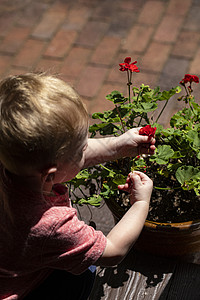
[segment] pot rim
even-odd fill
[[[163,229],[172,228],[176,229],[185,230],[199,228],[200,226],[200,219],[191,221],[181,222],[173,223],[159,222],[151,221],[147,219],[145,222],[144,226],[150,229],[154,229],[163,228]]]
[[[161,222],[151,221],[147,219],[146,220],[143,226],[150,230],[156,230],[160,229],[167,230],[167,229],[172,230],[170,229],[179,230],[192,230],[200,228],[200,219],[190,221],[180,222],[169,223],[165,222]],[[121,219],[124,214],[124,210],[114,201],[113,203],[115,209],[117,206],[117,212],[116,209],[112,210],[111,207],[111,205],[113,209],[113,204],[112,206],[109,200],[108,202],[106,198],[105,201],[107,205],[110,209],[113,215],[116,219],[117,220]]]

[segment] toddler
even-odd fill
[[[83,300],[87,298],[91,290],[95,274],[93,266],[112,266],[118,264],[126,255],[140,234],[147,215],[152,188],[152,181],[144,174],[140,172],[135,172],[128,175],[126,183],[118,188],[130,193],[132,206],[125,215],[110,232],[107,237],[78,219],[76,210],[71,206],[67,188],[61,184],[73,178],[82,168],[122,157],[138,155],[140,153],[153,154],[155,149],[155,139],[140,135],[137,129],[132,129],[118,137],[95,139],[88,139],[88,114],[77,93],[67,84],[60,80],[48,74],[28,74],[8,77],[0,82],[0,299],[36,299],[40,298],[51,299]]]

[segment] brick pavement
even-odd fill
[[[200,0],[68,0],[0,0],[0,78],[10,74],[17,74],[32,71],[50,71],[73,85],[81,95],[90,115],[95,111],[102,111],[111,107],[111,103],[103,99],[111,90],[118,89],[125,92],[126,84],[126,78],[123,73],[118,71],[118,63],[123,61],[126,56],[131,56],[133,60],[137,60],[140,73],[134,74],[133,84],[137,86],[144,82],[153,87],[159,84],[163,89],[176,86],[185,73],[200,75]],[[167,124],[169,117],[178,107],[178,103],[174,101],[168,106],[168,110],[162,120],[163,124]],[[200,96],[199,87],[195,86],[196,97]]]
[[[8,74],[16,74],[36,70],[42,71],[47,70],[53,73],[58,73],[60,77],[69,82],[78,90],[87,106],[89,113],[110,108],[110,104],[104,100],[105,95],[113,89],[125,90],[125,76],[118,71],[118,63],[123,61],[126,56],[130,56],[137,61],[141,72],[134,75],[134,84],[139,85],[143,82],[152,86],[159,84],[164,88],[168,88],[177,84],[186,71],[200,76],[200,1],[192,0],[116,0],[113,5],[113,0],[42,0],[38,1],[24,0],[2,0],[0,4],[0,76],[4,77]],[[176,104],[168,106],[169,116],[176,108]]]

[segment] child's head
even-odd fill
[[[69,160],[73,159],[76,150],[85,139],[87,134],[88,122],[88,115],[77,93],[67,84],[61,80],[54,77],[43,74],[30,74],[11,76],[0,82],[0,160],[9,171],[18,175],[30,175],[34,173],[45,169],[57,164],[57,162],[69,156]]]

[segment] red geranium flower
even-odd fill
[[[132,72],[140,72],[140,71],[136,65],[134,65],[138,62],[136,61],[135,61],[131,63],[130,64],[131,60],[131,57],[127,57],[124,59],[124,63],[121,63],[119,64],[120,68],[119,70],[122,71],[126,71],[130,70]]]
[[[198,83],[199,83],[199,77],[195,75],[193,75],[193,82]]]
[[[155,127],[151,127],[151,125],[146,125],[146,126],[140,129],[139,132],[140,135],[145,135],[151,137],[153,137],[155,134],[157,128]]]
[[[198,76],[195,75],[185,74],[184,78],[180,81],[180,84],[184,84],[183,85],[189,82],[189,83],[196,82],[194,83],[199,83],[199,79]]]

